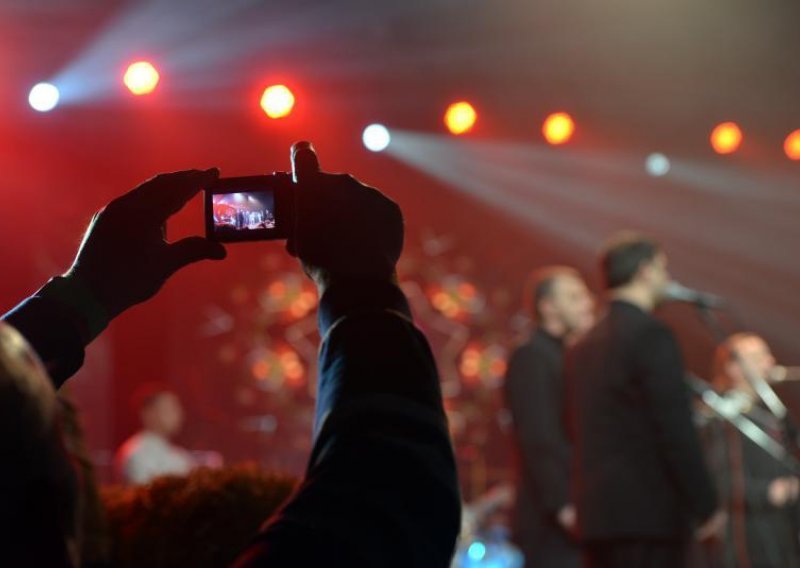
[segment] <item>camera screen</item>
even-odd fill
[[[242,235],[249,232],[275,229],[276,224],[275,215],[275,196],[273,190],[259,190],[216,194],[212,195],[212,211],[214,232],[218,235]]]

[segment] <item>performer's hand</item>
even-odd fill
[[[359,278],[377,280],[385,280],[394,278],[396,264],[403,247],[403,219],[399,206],[379,191],[363,184],[349,175],[322,173],[313,147],[307,142],[298,142],[292,147],[294,173],[297,187],[297,209],[295,229],[287,241],[287,251],[301,260],[304,270],[315,282],[321,294],[332,281]]]
[[[567,533],[572,534],[575,532],[577,524],[577,516],[575,507],[571,504],[568,504],[560,509],[557,514],[557,521]]]
[[[800,492],[800,483],[796,477],[781,477],[775,479],[769,484],[768,491],[768,497],[770,504],[776,507],[782,507],[797,500]]]
[[[205,259],[223,259],[227,253],[221,244],[209,241],[202,237],[190,237],[174,243],[167,243],[165,239],[165,224],[168,218],[179,211],[195,194],[218,178],[219,170],[211,169],[206,171],[194,170],[158,175],[112,201],[94,216],[85,234],[72,267],[66,276],[77,278],[92,294],[97,302],[104,307],[110,320],[126,309],[153,296],[173,273],[187,265]]]
[[[723,538],[728,520],[727,515],[724,510],[718,510],[701,525],[695,529],[694,535],[696,540],[700,542],[704,542],[712,540],[718,540]]]

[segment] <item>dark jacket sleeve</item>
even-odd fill
[[[55,388],[59,388],[66,380],[78,371],[83,364],[85,344],[84,335],[81,330],[80,318],[70,309],[47,295],[47,285],[35,294],[25,300],[2,317],[4,321],[18,330],[32,346],[45,366]]]
[[[239,566],[265,565],[448,566],[460,527],[460,501],[453,453],[447,428],[435,364],[426,339],[412,324],[406,300],[398,288],[386,284],[343,286],[326,291],[319,310],[322,341],[314,445],[306,477],[294,495],[262,531],[254,543],[238,561]]]
[[[685,499],[687,508],[697,521],[705,520],[712,515],[717,506],[716,492],[704,460],[698,435],[693,422],[688,391],[684,381],[684,369],[679,349],[671,332],[665,327],[659,325],[649,329],[642,335],[638,351],[638,373],[641,380],[648,411],[654,421],[660,452],[664,459],[671,476]]]
[[[566,438],[563,416],[563,397],[558,391],[562,384],[561,376],[554,376],[554,371],[544,355],[531,346],[524,346],[516,351],[509,362],[506,381],[506,397],[511,412],[525,474],[530,476],[548,513],[555,514],[569,502],[569,487],[570,455],[569,444]]]

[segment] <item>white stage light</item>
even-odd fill
[[[666,175],[669,171],[671,166],[670,161],[663,153],[652,153],[647,157],[645,166],[649,175],[656,177],[660,177]]]
[[[364,129],[362,139],[365,146],[368,150],[375,152],[380,152],[387,148],[391,140],[390,134],[387,128],[380,124],[371,124]]]
[[[40,112],[46,112],[52,110],[58,104],[59,96],[59,91],[55,86],[49,83],[43,82],[34,86],[30,91],[28,100],[32,108]]]

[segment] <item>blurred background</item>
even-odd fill
[[[401,203],[408,229],[400,276],[421,328],[428,334],[438,360],[467,500],[510,477],[509,419],[501,396],[505,359],[531,323],[523,308],[523,286],[528,272],[549,263],[576,265],[597,289],[596,255],[604,240],[619,229],[639,229],[663,241],[678,280],[725,297],[733,308],[723,323],[731,330],[751,330],[765,336],[782,364],[800,364],[800,271],[796,246],[800,239],[800,132],[800,60],[800,4],[792,1],[710,0],[521,1],[435,0],[394,2],[254,1],[0,0],[0,210],[0,309],[6,310],[67,266],[93,211],[156,172],[217,166],[226,177],[288,169],[289,145],[297,139],[312,139],[327,170],[351,172]],[[315,291],[280,243],[231,244],[226,262],[195,265],[173,278],[157,298],[122,315],[89,349],[86,367],[68,384],[85,421],[90,448],[102,479],[109,480],[112,452],[138,425],[129,401],[138,383],[165,381],[181,395],[188,414],[180,444],[193,449],[220,451],[228,463],[254,459],[270,469],[301,474],[310,448],[317,343]],[[714,340],[691,307],[672,305],[660,313],[675,328],[692,371],[707,377]],[[170,239],[203,232],[202,204],[198,197],[169,226]],[[41,81],[58,89],[58,105],[49,86],[31,91]]]

